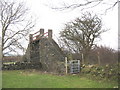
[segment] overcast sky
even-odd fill
[[[103,45],[116,49],[118,48],[118,7],[116,6],[112,9],[110,10],[105,14],[105,9],[111,4],[113,0],[105,0],[110,2],[107,6],[107,4],[100,5],[97,7],[90,9],[86,9],[82,11],[81,10],[80,8],[73,10],[57,11],[50,8],[50,6],[60,6],[62,4],[62,0],[61,0],[22,0],[26,2],[26,6],[28,6],[31,10],[31,14],[37,18],[37,21],[35,29],[33,32],[35,32],[39,30],[40,28],[44,28],[46,32],[48,28],[53,30],[53,37],[57,42],[58,35],[59,37],[59,33],[63,28],[65,23],[75,19],[76,17],[80,17],[81,15],[81,13],[88,11],[93,12],[91,13],[96,14],[102,18],[103,24],[103,28],[107,29],[111,29],[105,33],[104,32],[101,36],[101,40],[97,42],[99,46],[100,45]],[[73,3],[81,0],[63,0],[64,1],[68,2]],[[103,14],[105,15],[101,15],[102,14]]]

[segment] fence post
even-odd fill
[[[82,64],[84,64],[84,56],[82,52]]]
[[[65,57],[65,65],[66,69],[65,70],[67,75],[68,72],[67,65],[68,67],[67,62],[67,57]]]

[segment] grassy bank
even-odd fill
[[[117,83],[110,82],[91,80],[85,77],[76,75],[64,75],[62,76],[49,74],[47,73],[43,73],[35,71],[34,72],[32,71],[33,72],[24,71],[18,70],[20,71],[3,71],[3,83],[2,81],[3,86],[1,87],[6,88],[112,88],[118,85],[117,84]]]

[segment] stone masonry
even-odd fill
[[[52,30],[49,29],[47,33],[44,33],[44,29],[40,29],[40,31],[39,31],[34,34],[30,34],[29,39],[30,42],[29,43],[28,47],[26,51],[26,55],[25,53],[23,60],[27,62],[34,63],[41,63],[42,67],[43,70],[48,71],[56,71],[54,72],[60,71],[62,63],[64,63],[64,59],[65,57],[61,49],[62,48],[59,48],[58,44],[53,40],[52,35]],[[35,36],[35,34],[37,34],[38,32],[38,35]]]

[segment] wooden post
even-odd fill
[[[66,73],[67,75],[68,72],[67,65],[68,67],[67,62],[67,57],[65,57],[65,61]]]
[[[84,56],[82,52],[82,64],[84,64]]]

